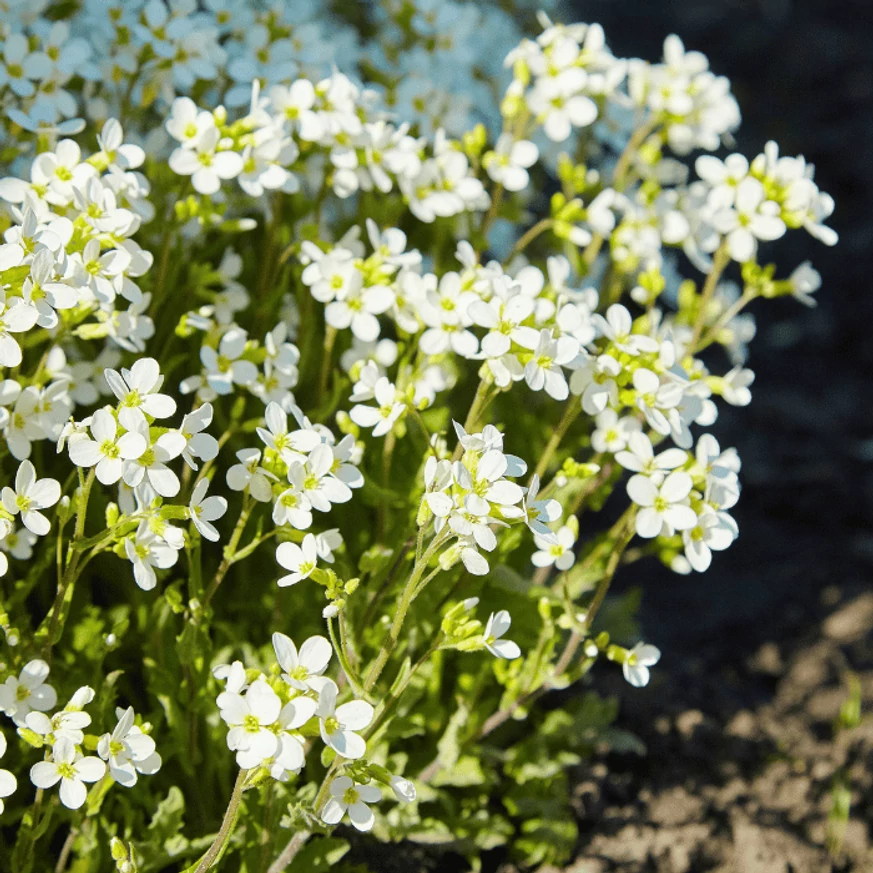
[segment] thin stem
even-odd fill
[[[389,486],[393,454],[396,444],[396,435],[393,429],[387,433],[383,446],[381,480],[382,488],[387,490]],[[386,499],[379,501],[378,514],[378,525],[379,539],[383,539],[387,523],[387,519],[389,507]]]
[[[491,199],[491,205],[487,213],[484,218],[479,232],[484,236],[486,236],[498,214],[500,206],[502,202],[504,189],[501,183],[496,184],[494,193]]]
[[[470,433],[477,423],[480,416],[490,401],[490,383],[486,378],[482,378],[479,384],[468,414],[465,420],[463,428],[465,432]],[[462,445],[459,441],[454,453],[453,460],[459,460],[463,454],[464,450]]]
[[[657,125],[654,121],[649,121],[637,129],[632,135],[618,159],[613,173],[612,186],[616,191],[623,191],[626,185],[631,159],[645,140],[655,129]],[[600,252],[605,240],[601,234],[595,233],[583,253],[582,259],[585,264],[589,269]]]
[[[361,689],[360,684],[350,664],[345,647],[340,641],[335,630],[333,619],[329,617],[328,622],[328,630],[331,641],[339,659],[341,667],[346,676],[353,691],[356,696],[361,696]]]
[[[291,839],[282,852],[270,866],[266,873],[282,873],[291,863],[310,837],[311,833],[307,831],[298,831]]]
[[[364,690],[367,694],[372,690],[396,645],[407,613],[414,598],[417,586],[431,558],[446,539],[446,535],[437,535],[428,546],[421,558],[417,561],[407,582],[395,610],[394,619],[388,634],[366,678],[364,685]]]
[[[194,873],[204,873],[211,868],[213,864],[226,846],[232,834],[237,817],[247,775],[249,771],[240,769],[227,807],[219,830],[214,840],[194,870]]]
[[[238,558],[237,549],[247,522],[255,505],[254,499],[247,495],[238,521],[232,533],[231,538],[224,550],[224,557],[204,596],[203,603],[204,608],[210,603],[215,594],[230,568]]]
[[[701,294],[698,311],[688,348],[695,349],[701,336],[705,323],[707,307],[714,294],[717,284],[730,260],[727,243],[724,239],[714,255],[712,268],[705,281]]]
[[[91,468],[87,476],[80,483],[77,496],[76,518],[73,537],[68,546],[68,563],[59,581],[56,595],[48,618],[47,634],[43,650],[43,657],[47,660],[53,646],[62,631],[62,618],[64,607],[71,599],[73,586],[81,570],[79,565],[81,552],[74,548],[84,537],[88,505],[91,491],[96,474],[95,468]]]
[[[384,700],[381,709],[376,715],[372,723],[364,734],[364,738],[368,740],[376,734],[402,696],[413,677],[439,647],[440,633],[437,638],[431,646],[410,669],[408,674],[399,687]]]
[[[635,527],[636,507],[631,505],[622,517],[624,524],[618,540],[613,547],[605,569],[604,575],[598,583],[591,603],[588,608],[583,625],[583,632],[587,634],[597,613],[602,605],[625,550],[635,534]]]
[[[523,252],[534,239],[554,225],[554,219],[550,218],[543,218],[531,227],[519,239],[511,251],[507,261],[511,261],[514,256]]]
[[[55,867],[55,873],[62,873],[66,869],[69,858],[75,839],[78,834],[78,828],[71,827],[60,852]]]
[[[654,131],[657,125],[654,121],[649,121],[638,128],[632,135],[620,156],[614,170],[613,177],[613,187],[618,191],[624,190],[630,165],[630,161],[648,136]]]
[[[329,376],[331,371],[332,353],[337,334],[337,329],[328,325],[326,328],[323,349],[323,356],[318,383],[318,405],[326,403]]]
[[[534,474],[541,481],[555,452],[558,448],[562,440],[573,423],[582,411],[581,403],[577,397],[573,397],[568,403],[561,420],[552,435],[542,454]]]
[[[755,290],[748,289],[729,307],[725,310],[719,318],[705,333],[693,349],[693,353],[698,353],[716,341],[721,331],[753,300],[758,296]]]

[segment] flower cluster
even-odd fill
[[[223,180],[236,179],[244,192],[255,198],[267,191],[296,192],[306,165],[319,151],[330,168],[324,181],[339,198],[347,198],[359,190],[386,193],[399,189],[418,219],[427,222],[465,212],[487,209],[490,201],[480,180],[471,173],[467,158],[457,144],[438,131],[429,149],[425,140],[409,135],[407,126],[397,127],[372,107],[374,95],[357,87],[347,76],[338,72],[316,83],[299,78],[288,86],[276,86],[263,96],[255,85],[248,115],[231,122],[223,106],[211,111],[200,110],[190,98],[177,98],[166,124],[167,132],[180,144],[169,157],[169,165],[176,174],[190,177],[194,190],[203,195],[216,195]]]
[[[0,33],[0,99],[11,170],[0,182],[0,578],[0,710],[14,723],[17,748],[0,771],[0,800],[28,778],[39,791],[31,813],[18,811],[12,870],[56,866],[47,849],[62,844],[71,867],[112,833],[111,857],[124,873],[185,863],[203,873],[230,851],[245,868],[285,869],[308,839],[317,840],[345,820],[378,839],[450,840],[464,852],[512,841],[527,867],[563,866],[574,839],[554,768],[587,753],[612,715],[593,693],[542,712],[535,701],[611,661],[633,688],[657,680],[658,646],[627,636],[629,601],[601,611],[617,571],[651,557],[679,573],[702,572],[739,537],[740,455],[715,437],[720,408],[751,403],[752,302],[786,296],[812,305],[823,280],[808,260],[784,273],[766,260],[769,243],[799,230],[831,246],[833,199],[818,187],[812,164],[769,143],[758,156],[716,155],[740,122],[728,81],[671,35],[658,62],[614,56],[598,24],[561,25],[540,14],[541,33],[530,34],[531,4],[418,0],[349,4],[159,0],[10,3]],[[341,831],[307,857],[311,867],[330,866],[343,847]],[[265,626],[288,629],[303,645],[275,632],[271,656],[257,647]],[[136,786],[161,768],[167,796]],[[496,733],[508,720],[529,719],[529,731]],[[114,581],[120,558],[136,584]],[[506,800],[483,816],[483,796]],[[594,515],[609,501],[609,526]],[[379,804],[386,789],[399,805]]]
[[[78,689],[63,708],[49,715],[57,702],[57,692],[48,682],[49,665],[38,659],[27,663],[18,677],[9,676],[0,688],[0,710],[15,722],[21,737],[32,746],[47,751],[46,758],[30,768],[30,780],[36,788],[47,790],[59,784],[59,799],[66,808],[77,810],[85,804],[88,794],[87,784],[99,782],[106,774],[115,783],[128,788],[135,785],[139,774],[152,775],[160,769],[162,761],[154,741],[142,727],[135,724],[134,707],[116,710],[118,721],[112,732],[99,737],[84,734],[93,721],[85,709],[95,698],[95,691],[86,685]],[[7,771],[0,771],[0,797],[9,796],[18,787],[15,777]],[[6,749],[5,736],[0,742],[0,756]],[[85,751],[95,749],[99,756],[87,755]]]
[[[369,766],[363,759],[367,752],[367,744],[362,734],[373,722],[375,711],[366,700],[354,699],[338,705],[339,687],[325,675],[333,653],[330,642],[322,636],[309,637],[298,650],[291,638],[274,632],[272,642],[277,664],[270,677],[256,671],[246,671],[241,661],[217,667],[214,674],[226,684],[217,701],[221,717],[228,727],[227,744],[243,771],[265,766],[272,778],[284,782],[303,769],[309,744],[306,736],[319,735],[324,745],[334,753],[337,761],[349,761],[357,781],[346,775],[335,776],[330,783],[331,798],[326,802],[321,813],[324,823],[337,825],[347,812],[351,822],[358,830],[369,831],[376,820],[367,805],[381,800],[381,790],[369,783],[372,778],[391,787],[400,802],[413,802],[417,793],[412,783],[377,766]],[[317,722],[317,731],[307,730]]]

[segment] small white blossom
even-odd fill
[[[511,626],[511,618],[509,612],[505,610],[490,614],[483,634],[485,647],[496,657],[508,660],[513,660],[521,656],[521,651],[518,645],[510,640],[502,639]]]
[[[643,687],[648,684],[650,676],[649,667],[657,664],[660,659],[661,654],[659,649],[652,644],[637,643],[627,654],[622,666],[624,676],[627,682],[636,687]]]
[[[61,495],[60,484],[53,478],[37,479],[35,468],[30,461],[23,461],[19,466],[15,480],[15,489],[5,486],[2,490],[2,503],[5,510],[14,516],[20,513],[22,523],[33,533],[39,536],[45,536],[50,530],[50,522],[39,510],[49,508],[57,503]]]
[[[37,788],[48,789],[60,782],[59,796],[62,804],[70,809],[79,809],[85,802],[88,793],[85,784],[99,781],[105,773],[106,765],[97,756],[83,756],[67,738],[60,738],[52,748],[52,760],[35,763],[30,770],[31,781]]]
[[[27,716],[32,710],[45,712],[53,708],[58,700],[55,689],[46,683],[49,673],[49,666],[44,660],[36,659],[27,663],[22,669],[18,677],[9,676],[0,688],[0,710],[20,725],[24,724]]]
[[[195,527],[205,539],[215,542],[219,540],[219,533],[211,522],[219,519],[226,513],[228,504],[226,498],[219,496],[205,497],[209,486],[209,479],[201,479],[194,488],[189,502],[188,513]]]
[[[107,762],[110,775],[114,781],[125,787],[131,787],[136,784],[139,774],[152,775],[160,769],[162,762],[160,755],[156,751],[155,741],[134,724],[135,713],[132,706],[125,710],[117,709],[116,714],[119,720],[112,732],[104,734],[98,742],[97,751],[100,757]]]
[[[374,708],[364,700],[353,700],[339,706],[336,705],[337,695],[337,686],[332,682],[328,682],[321,687],[316,714],[319,718],[321,736],[326,745],[330,746],[338,755],[354,760],[363,757],[366,752],[366,741],[356,732],[366,729],[374,717]]]
[[[332,781],[330,787],[330,796],[321,813],[322,820],[325,824],[332,825],[338,824],[347,812],[352,825],[359,831],[366,832],[371,830],[375,821],[374,815],[368,804],[378,803],[382,797],[382,791],[376,786],[356,783],[349,776],[339,776]]]
[[[300,545],[290,542],[281,543],[276,550],[276,560],[284,569],[292,571],[287,575],[280,577],[277,583],[281,588],[296,584],[300,581],[309,577],[316,568],[317,564],[317,548],[314,534],[308,533],[304,537]]]

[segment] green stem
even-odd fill
[[[248,771],[241,769],[237,777],[230,800],[227,807],[219,830],[213,842],[194,869],[192,873],[204,873],[209,870],[225,848],[232,834],[235,825],[244,788],[245,781]]]
[[[204,596],[203,605],[204,609],[210,603],[230,568],[239,558],[241,553],[237,553],[237,549],[247,522],[255,505],[255,501],[251,496],[247,495],[238,521],[232,533],[231,538],[224,550],[223,559]]]
[[[730,260],[727,243],[724,239],[714,255],[712,268],[705,281],[699,302],[699,308],[688,347],[690,349],[695,349],[700,339],[705,323],[707,307],[714,294],[717,284]]]
[[[328,618],[328,631],[333,647],[337,654],[342,669],[353,691],[356,696],[361,696],[361,688],[360,683],[350,664],[345,647],[338,638],[334,625],[333,618]]]
[[[483,377],[480,381],[475,395],[463,427],[466,432],[470,433],[476,425],[480,416],[490,401],[490,390],[491,384],[488,379]],[[459,460],[464,451],[463,447],[459,441],[454,453],[453,460]]]
[[[431,646],[411,668],[408,674],[401,684],[383,701],[382,706],[371,724],[364,734],[364,738],[368,740],[376,735],[378,731],[396,706],[414,676],[439,647],[440,634]]]
[[[511,261],[514,256],[523,252],[533,240],[554,225],[554,219],[550,218],[544,218],[535,224],[524,234],[519,239],[511,251],[507,261]]]
[[[329,376],[331,369],[333,347],[336,339],[337,333],[337,329],[328,325],[326,328],[323,350],[323,357],[321,365],[318,383],[318,405],[326,404]]]
[[[757,297],[757,293],[751,289],[746,289],[742,295],[731,305],[707,331],[691,351],[696,354],[718,340],[719,333],[753,300]]]
[[[555,452],[558,448],[562,440],[573,423],[582,411],[581,403],[577,397],[572,397],[566,407],[561,420],[552,435],[539,461],[534,474],[541,481]]]
[[[68,546],[67,565],[59,581],[56,596],[47,619],[47,628],[43,651],[43,656],[47,661],[52,648],[59,638],[63,630],[63,618],[66,614],[66,607],[72,599],[73,588],[80,572],[80,561],[81,551],[76,549],[76,545],[83,540],[90,494],[96,474],[92,467],[87,476],[83,478],[80,471],[80,486],[76,494],[77,502],[76,518],[73,537]]]
[[[602,605],[625,550],[635,534],[635,527],[636,507],[631,505],[622,517],[623,525],[611,552],[603,576],[598,583],[591,603],[588,608],[583,626],[583,632],[587,634],[597,613]]]
[[[415,564],[395,610],[394,619],[388,634],[366,678],[364,685],[364,690],[367,694],[372,690],[396,645],[407,613],[414,598],[417,587],[431,558],[446,539],[445,535],[437,535],[431,542],[420,559]]]

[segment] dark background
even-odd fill
[[[840,233],[840,244],[831,250],[799,230],[763,253],[786,275],[798,263],[809,258],[824,277],[817,309],[807,309],[793,300],[759,301],[751,307],[759,326],[747,363],[756,373],[751,407],[724,410],[714,430],[723,447],[736,446],[743,462],[741,503],[732,511],[740,525],[740,539],[704,575],[676,576],[648,562],[624,573],[621,585],[643,585],[642,624],[644,638],[663,649],[661,668],[673,682],[705,699],[716,684],[724,695],[724,669],[733,670],[764,643],[796,641],[838,598],[869,585],[873,560],[873,415],[870,390],[873,379],[873,114],[873,1],[865,0],[587,0],[568,4],[575,20],[602,23],[615,56],[660,59],[663,36],[677,32],[687,47],[707,53],[713,70],[730,78],[744,117],[735,148],[751,158],[775,138],[784,154],[802,154],[815,163],[817,184],[836,199],[836,211],[829,223]],[[734,684],[739,708],[755,690],[740,682]]]

